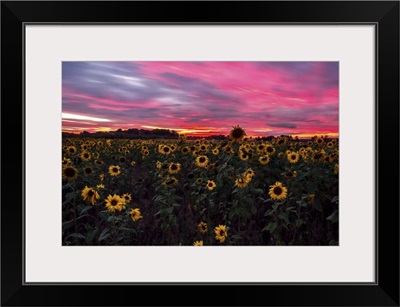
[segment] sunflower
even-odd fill
[[[207,151],[207,145],[203,144],[200,144],[199,147],[199,151],[203,151],[203,152]]]
[[[307,202],[311,207],[314,203],[315,197],[315,194],[309,194],[307,197]]]
[[[109,174],[112,176],[118,176],[121,172],[120,166],[116,165],[111,165],[109,168]]]
[[[208,163],[208,161],[209,161],[207,156],[205,156],[201,155],[201,156],[196,157],[196,165],[200,167],[206,167]]]
[[[159,161],[156,162],[156,167],[157,169],[161,169],[162,163]]]
[[[337,174],[338,174],[339,170],[339,164],[336,163],[334,167],[334,173]]]
[[[75,146],[69,146],[67,147],[67,151],[69,154],[73,154],[77,152],[75,151],[77,151]]]
[[[285,173],[285,177],[288,178],[293,178],[297,177],[297,172],[295,171],[289,171]]]
[[[193,246],[203,246],[203,241],[201,240],[199,241],[195,241],[193,244]]]
[[[182,148],[181,152],[184,154],[186,154],[190,151],[189,150],[188,146],[184,146],[186,147]]]
[[[93,169],[90,167],[85,167],[84,169],[84,173],[87,175],[91,175],[93,173]]]
[[[99,177],[100,181],[103,181],[105,176],[104,174],[100,174]]]
[[[237,126],[233,126],[233,128],[230,133],[229,136],[229,138],[233,141],[240,142],[245,137],[246,133],[244,129],[242,129],[238,124]]]
[[[314,162],[318,162],[324,160],[324,156],[323,152],[319,152],[317,151],[313,153],[312,157],[312,161]]]
[[[69,159],[64,157],[62,161],[62,165],[64,166],[68,166],[71,162],[71,160]]]
[[[198,228],[201,233],[203,233],[207,232],[208,228],[206,223],[202,221],[202,223],[201,221],[198,225]]]
[[[87,200],[88,200],[93,206],[96,201],[96,200],[100,199],[100,196],[98,192],[94,189],[90,187],[85,186],[85,187],[82,191],[81,195],[82,195],[84,201]]]
[[[333,142],[331,141],[327,143],[327,147],[329,148],[333,148],[334,146]]]
[[[76,168],[72,166],[68,166],[63,168],[62,173],[63,177],[67,178],[69,182],[70,181],[76,179],[78,176],[78,172]]]
[[[258,160],[259,160],[260,163],[264,165],[268,163],[269,161],[269,156],[267,155],[262,155],[264,156],[260,156]]]
[[[159,145],[159,152],[163,154],[166,154],[167,155],[171,153],[172,151],[170,147],[166,145]]]
[[[218,155],[219,153],[219,149],[218,148],[214,148],[212,151],[212,152],[214,155]]]
[[[91,156],[91,154],[87,151],[83,151],[80,155],[80,156],[82,160],[86,161],[90,160]]]
[[[215,227],[214,231],[216,235],[215,239],[216,238],[221,243],[223,243],[225,240],[227,236],[227,232],[226,227],[225,225],[220,225],[216,227]]]
[[[130,193],[126,193],[122,195],[123,196],[121,197],[125,199],[125,203],[130,203],[132,199],[132,197]]]
[[[174,177],[172,177],[168,178],[168,179],[164,181],[163,185],[167,187],[178,184],[178,180]]]
[[[105,189],[105,186],[103,184],[99,184],[95,187],[98,189]]]
[[[319,137],[315,138],[314,142],[319,145],[322,145],[324,143],[324,139],[322,137]]]
[[[121,156],[119,159],[120,162],[123,163],[127,160],[126,159],[124,156]]]
[[[237,186],[240,188],[243,188],[247,186],[248,185],[248,181],[244,178],[243,177],[236,179],[235,184]]]
[[[239,154],[240,159],[244,161],[247,161],[249,159],[249,155],[242,151],[240,151]]]
[[[275,153],[275,148],[271,145],[267,145],[265,150],[267,154],[272,155]]]
[[[192,180],[194,178],[194,174],[192,173],[188,173],[187,175],[187,179]]]
[[[298,152],[293,151],[287,154],[287,158],[290,163],[296,163],[300,160],[299,159],[300,156]]]
[[[276,182],[275,184],[270,186],[269,194],[272,199],[276,200],[280,200],[286,198],[287,194],[287,188],[283,186],[281,182]]]
[[[257,145],[257,152],[260,153],[264,152],[266,148],[265,144],[261,143]]]
[[[203,180],[202,178],[197,178],[196,181],[197,184],[200,185],[202,184]]]
[[[95,165],[99,166],[103,165],[103,162],[100,160],[96,160],[94,161]]]
[[[111,212],[115,212],[116,210],[121,211],[122,211],[125,202],[124,199],[119,196],[115,194],[113,196],[109,194],[106,200],[106,208]]]
[[[133,159],[130,163],[131,166],[134,166],[136,163]]]
[[[210,180],[208,180],[206,185],[208,189],[208,190],[212,191],[216,186],[216,183],[214,181]]]
[[[142,216],[139,208],[134,208],[136,209],[133,209],[129,212],[131,219],[135,222],[144,217]]]
[[[178,173],[180,171],[181,165],[180,163],[170,163],[169,168],[169,172],[172,174]]]

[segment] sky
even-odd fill
[[[62,62],[62,131],[78,133],[84,131],[92,132],[134,128],[141,129],[168,129],[191,136],[228,135],[233,126],[238,125],[243,128],[248,136],[277,136],[282,134],[303,137],[318,135],[338,136],[339,122],[339,62],[202,62]]]

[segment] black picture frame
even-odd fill
[[[399,306],[399,36],[399,1],[1,1],[1,184],[1,306],[149,306],[283,306]],[[166,284],[47,284],[33,285],[24,283],[24,264],[23,215],[25,178],[24,173],[24,144],[25,140],[24,121],[24,26],[28,23],[58,24],[81,23],[89,24],[108,23],[146,23],[185,24],[222,23],[226,24],[249,23],[310,24],[372,24],[376,26],[376,144],[376,243],[376,282],[365,284],[339,283],[303,284],[264,284],[260,283],[246,284],[235,283],[229,284],[208,283]]]

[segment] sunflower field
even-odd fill
[[[339,214],[338,201],[339,144],[338,139],[329,139],[317,136],[306,141],[297,140],[287,136],[274,137],[269,140],[247,137],[244,128],[235,125],[226,140],[197,139],[188,141],[183,135],[176,139],[105,139],[85,137],[62,138],[62,245],[167,245],[171,246],[186,245],[234,245],[238,246],[279,245],[338,245]]]

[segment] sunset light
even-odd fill
[[[338,78],[339,62],[63,62],[62,90],[63,132],[83,132],[110,131],[120,129],[167,129],[191,136],[227,135],[234,124],[245,127],[249,136],[275,136],[284,134],[304,138],[316,135],[338,136],[339,127]]]

